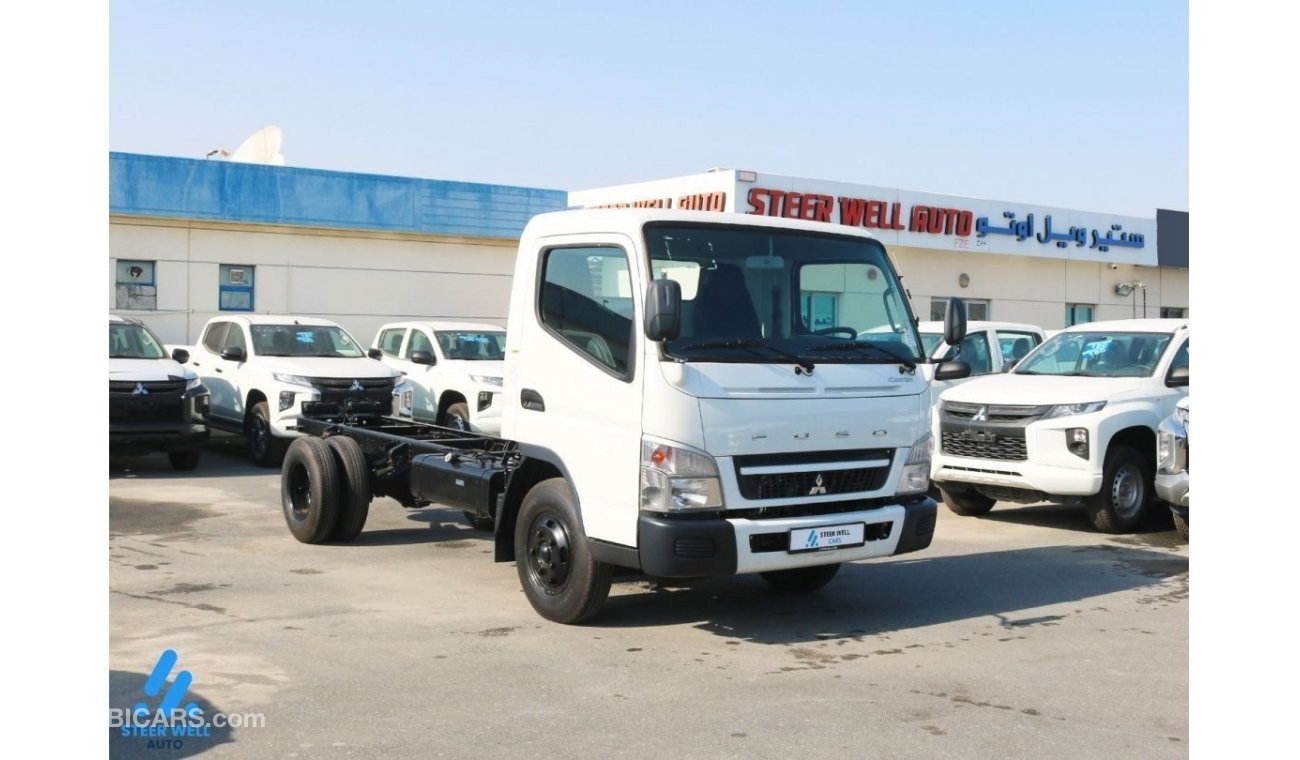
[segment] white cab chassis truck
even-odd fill
[[[291,444],[282,467],[282,504],[289,529],[300,542],[321,543],[357,535],[373,496],[390,496],[410,509],[436,504],[471,513],[495,535],[495,560],[514,561],[526,596],[541,617],[566,624],[584,621],[599,611],[619,567],[670,580],[758,573],[779,591],[811,591],[831,581],[841,563],[918,551],[931,544],[937,505],[927,494],[931,447],[929,386],[918,365],[926,360],[902,283],[883,246],[863,231],[798,220],[652,209],[599,209],[546,213],[531,220],[521,237],[510,304],[502,396],[501,438],[397,418],[382,404],[350,399],[305,402],[298,430],[309,435]],[[966,323],[957,302],[946,320],[951,342],[960,342]],[[940,380],[969,372],[961,361],[936,368]]]

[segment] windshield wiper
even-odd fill
[[[757,349],[766,349],[789,360],[802,369],[804,374],[811,374],[816,367],[813,363],[802,357],[769,344],[754,339],[735,339],[731,340],[706,341],[694,343],[683,346],[682,350],[742,349],[757,353]]]
[[[842,343],[830,343],[810,348],[809,352],[850,351],[854,350],[871,349],[888,358],[905,366],[910,370],[915,370],[916,364],[913,360],[897,355],[874,342],[854,340]]]

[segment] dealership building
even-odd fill
[[[918,317],[939,319],[949,298],[967,301],[971,318],[1034,323],[1050,330],[1078,322],[1146,316],[1188,317],[1188,213],[1160,210],[1145,218],[726,169],[688,176],[573,192],[123,153],[110,153],[110,311],[142,318],[168,343],[191,343],[206,320],[219,313],[258,312],[317,316],[333,319],[367,344],[382,322],[416,318],[472,320],[504,325],[517,241],[526,222],[534,214],[571,207],[659,207],[807,219],[867,229],[885,244],[902,275]],[[834,294],[827,294],[817,308],[835,311]]]

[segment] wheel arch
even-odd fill
[[[580,520],[582,516],[581,503],[568,470],[557,453],[543,447],[521,444],[520,448],[523,457],[518,468],[512,472],[507,483],[499,514],[494,515],[495,529],[495,561],[504,562],[515,560],[514,537],[519,510],[527,493],[538,483],[558,476],[565,480],[574,501],[574,506]]]

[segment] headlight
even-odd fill
[[[276,381],[288,384],[307,386],[312,386],[311,380],[307,377],[289,374],[279,373],[273,373],[273,377]]]
[[[1050,407],[1041,419],[1048,419],[1078,415],[1091,413],[1099,411],[1105,407],[1106,403],[1105,401],[1058,405]]]
[[[1174,474],[1188,470],[1188,443],[1185,429],[1174,420],[1166,419],[1160,426],[1157,432],[1157,468],[1160,473],[1167,474]]]
[[[1174,409],[1174,415],[1177,421],[1185,428],[1188,426],[1189,420],[1189,409],[1179,407]]]
[[[708,454],[643,439],[642,446],[640,487],[641,493],[641,510],[653,512],[678,512],[695,509],[717,509],[723,506],[722,491],[716,463]]]
[[[196,376],[196,377],[189,379],[186,384],[185,391],[187,393],[198,389],[202,387],[202,382],[200,378]]]
[[[409,382],[403,381],[396,384],[392,393],[392,415],[398,417],[409,418],[413,418],[413,387]]]
[[[491,385],[499,387],[503,387],[503,378],[498,376],[474,375],[469,375],[471,381],[482,384]]]
[[[929,488],[929,474],[934,440],[931,434],[927,432],[922,438],[916,441],[912,447],[907,460],[903,468],[897,493],[902,494],[924,492]]]

